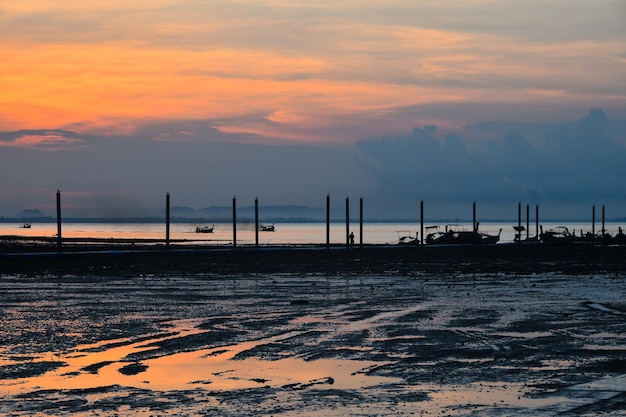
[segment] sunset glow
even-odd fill
[[[4,89],[0,96],[0,126],[5,130],[71,127],[84,133],[93,130],[130,134],[137,123],[153,119],[208,119],[225,132],[253,132],[261,137],[313,141],[358,141],[359,130],[348,137],[321,137],[313,132],[317,127],[376,113],[379,124],[392,109],[435,103],[479,103],[485,101],[530,103],[550,99],[563,104],[580,99],[580,95],[614,105],[625,98],[610,87],[623,80],[620,55],[626,42],[615,39],[552,39],[539,43],[489,29],[493,22],[479,31],[444,26],[435,20],[419,26],[420,16],[429,6],[413,8],[401,1],[382,12],[375,3],[359,4],[360,12],[352,17],[350,3],[311,6],[279,2],[248,1],[199,5],[189,1],[87,3],[28,0],[3,7],[3,43],[0,54],[6,58],[0,71]],[[394,12],[414,12],[417,20],[410,23]],[[591,71],[603,70],[603,77],[589,83]],[[396,120],[402,128],[417,122],[414,116],[409,120]],[[472,7],[472,2],[462,2],[461,7]],[[594,53],[594,63],[586,61]]]
[[[4,59],[0,68],[0,147],[9,162],[21,167],[38,160],[48,167],[47,174],[16,178],[6,163],[4,192],[13,196],[39,190],[98,193],[117,187],[123,196],[161,188],[178,180],[170,189],[224,188],[224,197],[240,191],[257,195],[273,184],[267,194],[285,199],[292,194],[292,183],[308,184],[314,196],[333,191],[391,192],[398,180],[390,173],[404,154],[403,141],[419,140],[422,127],[441,145],[448,135],[457,135],[468,150],[514,131],[540,149],[551,149],[544,142],[558,125],[575,123],[594,109],[600,109],[612,122],[609,138],[626,145],[626,133],[621,121],[626,119],[626,26],[626,8],[620,0],[602,0],[591,4],[582,0],[512,1],[491,2],[464,0],[450,4],[432,1],[393,0],[384,4],[374,1],[314,2],[251,0],[198,2],[194,0],[126,1],[25,0],[0,7],[0,54]],[[235,149],[239,146],[311,146],[320,151],[313,162],[310,151],[273,161],[276,151],[261,159],[253,148]],[[168,157],[171,167],[192,167],[188,162],[201,153],[207,157],[185,176],[167,175],[156,162]],[[423,174],[418,164],[434,160],[431,147],[411,156],[414,178]],[[307,168],[307,179],[292,177],[287,190],[276,187],[294,166]],[[77,161],[100,168],[90,178],[65,168]],[[213,172],[225,172],[235,164],[240,169],[227,186]],[[255,184],[248,170],[256,164],[255,172],[265,171],[265,184]],[[321,176],[318,167],[333,159],[338,166]],[[537,187],[522,174],[518,192]],[[469,167],[485,166],[480,157],[465,155]],[[363,142],[382,141],[364,154]],[[407,196],[418,191],[408,182],[402,192]],[[605,137],[599,118],[593,135]],[[215,144],[229,144],[236,147],[215,149]],[[508,181],[498,180],[493,189]],[[167,144],[178,145],[165,152]],[[208,146],[200,151],[191,146]]]

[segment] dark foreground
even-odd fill
[[[404,272],[445,272],[468,273],[495,272],[526,273],[553,272],[580,273],[621,272],[626,271],[626,245],[616,246],[595,246],[587,244],[563,246],[553,246],[542,244],[505,244],[495,245],[423,247],[415,246],[370,246],[346,248],[341,246],[328,249],[322,246],[286,247],[274,246],[258,247],[220,248],[186,245],[173,245],[168,248],[161,245],[65,245],[60,252],[55,246],[37,245],[6,245],[0,245],[0,273],[13,273],[34,275],[59,274],[103,275],[120,274],[185,274],[208,273],[225,274],[290,272],[357,273],[382,273],[392,270]]]
[[[292,416],[449,415],[478,416],[571,416],[622,415],[626,405],[626,287],[623,248],[554,248],[550,251],[502,248],[450,248],[446,251],[423,251],[418,248],[310,249],[171,250],[144,249],[133,253],[106,252],[3,255],[0,276],[0,414],[10,416],[142,416]]]

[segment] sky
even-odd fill
[[[0,58],[0,216],[11,217],[28,208],[54,215],[56,190],[62,191],[64,213],[73,216],[149,215],[162,209],[168,191],[173,205],[197,208],[229,205],[234,195],[242,205],[260,204],[324,206],[327,193],[338,206],[347,198],[364,198],[366,210],[372,217],[414,217],[422,199],[431,217],[468,218],[474,200],[485,217],[516,218],[518,202],[540,206],[548,216],[590,217],[591,205],[606,205],[608,216],[626,218],[626,64],[626,1],[532,0],[385,1],[215,0],[23,0],[0,2]]]

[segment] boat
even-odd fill
[[[521,233],[527,229],[523,226],[512,226],[515,231],[514,242],[517,243],[535,243],[537,242],[537,238],[533,236],[529,236],[527,232],[527,237],[523,238]]]
[[[26,223],[22,225],[21,228],[31,228],[31,223]]]
[[[545,232],[544,233],[543,228],[544,227],[540,226],[541,233],[540,234],[540,240],[544,243],[548,244],[563,245],[567,245],[572,244],[578,240],[577,237],[570,232],[567,227],[563,226],[558,226]]]
[[[623,228],[619,227],[618,232],[615,236],[612,237],[610,241],[612,244],[625,245],[626,243],[626,234],[624,234],[622,229]]]
[[[210,227],[206,226],[202,227],[197,226],[195,232],[198,233],[213,233],[214,227],[214,225]]]
[[[418,239],[417,232],[415,237],[411,236],[410,232],[408,231],[397,231],[398,235],[398,245],[418,245],[421,243]],[[399,235],[402,233],[408,233],[406,234],[401,236]]]
[[[501,233],[502,232],[502,228],[500,228],[498,234],[496,235],[492,235],[485,233],[476,231],[480,239],[481,240],[477,243],[484,244],[495,244],[499,242]]]
[[[494,244],[499,241],[502,230],[501,228],[497,235],[492,235],[478,231],[478,223],[475,231],[455,230],[450,225],[446,225],[446,232],[437,231],[430,233],[426,236],[426,244],[431,245],[454,244]],[[432,229],[438,226],[432,226],[427,229]]]
[[[272,232],[275,231],[275,227],[273,223],[272,225],[260,225],[259,228],[260,231],[268,232]]]

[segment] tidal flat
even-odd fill
[[[53,415],[58,416],[190,416],[437,415],[480,416],[525,415],[620,415],[626,405],[626,281],[620,272],[573,274],[561,272],[521,273],[473,272],[425,272],[391,269],[378,272],[307,272],[144,274],[132,271],[119,275],[43,274],[7,274],[0,277],[0,414],[11,416]]]

